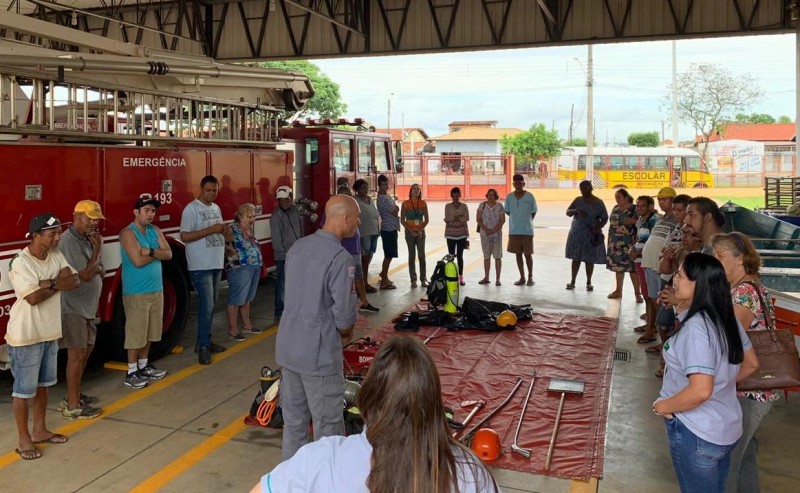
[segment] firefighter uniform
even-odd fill
[[[355,266],[352,255],[341,246],[341,240],[331,233],[319,229],[315,234],[299,239],[288,252],[286,260],[286,282],[285,305],[276,340],[276,362],[283,367],[280,391],[284,422],[282,456],[285,461],[308,441],[307,434],[309,421],[313,421],[314,439],[344,434],[343,411],[344,388],[342,342],[339,330],[351,327],[356,321],[356,295],[353,284]]]

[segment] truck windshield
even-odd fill
[[[388,142],[384,141],[385,142],[375,141],[375,163],[377,171],[380,172],[389,171],[389,164],[388,153],[387,148]]]
[[[358,172],[365,173],[369,172],[372,165],[372,141],[365,139],[358,139]]]

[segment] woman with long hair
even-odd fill
[[[565,257],[571,260],[571,280],[566,286],[567,291],[575,289],[576,279],[582,262],[585,266],[586,282],[586,291],[593,291],[592,278],[595,264],[606,264],[606,255],[605,240],[602,230],[609,218],[606,207],[602,200],[593,195],[593,187],[591,181],[585,180],[579,184],[580,196],[575,198],[566,211],[567,217],[573,217],[565,248]]]
[[[230,237],[226,241],[226,274],[229,286],[229,292],[227,310],[228,332],[230,338],[238,342],[246,340],[241,331],[258,333],[262,331],[253,327],[250,317],[250,304],[255,296],[263,263],[259,241],[254,237],[255,206],[249,202],[239,206],[230,229]],[[238,327],[238,320],[240,316],[242,323],[242,331]]]
[[[469,215],[469,210],[466,204],[460,201],[461,195],[461,191],[459,187],[452,187],[450,195],[452,201],[445,205],[444,220],[446,224],[445,229],[445,236],[449,254],[456,257],[458,269],[460,285],[465,285],[463,273],[463,252],[467,248],[469,235],[468,227]]]
[[[426,202],[422,198],[420,185],[415,183],[411,187],[409,191],[409,199],[403,202],[401,206],[400,219],[405,231],[405,239],[408,250],[408,265],[411,284],[412,289],[417,287],[416,256],[419,260],[421,284],[423,288],[428,286],[426,267],[425,244],[426,237],[425,229],[430,219]]]
[[[251,492],[297,492],[400,493],[491,493],[500,491],[490,472],[476,456],[453,439],[446,420],[439,376],[429,351],[423,343],[413,337],[395,336],[382,345],[357,396],[357,405],[365,423],[365,430],[359,435],[327,437],[306,445],[291,458],[263,477]]]
[[[772,301],[768,292],[760,280],[759,272],[761,265],[761,259],[752,243],[746,236],[736,232],[728,234],[718,234],[711,239],[714,255],[721,263],[731,287],[731,294],[735,315],[746,331],[760,331],[774,328],[775,315]],[[727,492],[760,492],[757,460],[758,446],[755,434],[761,422],[770,410],[773,402],[779,399],[780,393],[774,390],[737,392],[737,397],[743,413],[743,434],[731,454],[731,472],[728,478]]]
[[[736,382],[745,378],[757,369],[758,362],[749,340],[735,316],[728,283],[721,263],[711,256],[700,253],[688,254],[673,279],[675,294],[679,302],[688,303],[690,307],[677,315],[681,329],[665,343],[662,351],[667,367],[659,397],[653,404],[652,409],[657,414],[664,417],[673,465],[682,492],[724,492],[730,464],[730,454],[742,433],[742,412],[736,397]]]

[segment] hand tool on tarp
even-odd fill
[[[531,455],[531,450],[519,447],[518,442],[518,438],[527,407],[534,385],[536,378],[535,369],[532,374],[529,389],[525,398],[522,410],[520,414],[518,423],[514,437],[514,440],[511,446],[512,453],[517,453],[529,459]]]
[[[465,427],[477,413],[485,404],[485,402],[481,400],[471,400],[467,401],[461,401],[461,407],[473,406],[472,409],[461,424]],[[452,433],[452,437],[455,438],[461,430],[456,430]]]
[[[501,410],[513,397],[523,382],[522,377],[517,377],[515,385],[503,402],[502,402],[461,437],[460,442],[466,443],[478,429]]]
[[[578,394],[583,394],[585,385],[583,381],[579,380],[557,379],[551,379],[549,386],[547,390],[551,392],[560,392],[561,396],[554,427],[550,442],[545,465],[545,470],[548,470],[550,466],[563,409],[566,395],[567,393]]]

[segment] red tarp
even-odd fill
[[[532,320],[519,322],[516,330],[492,333],[477,331],[447,332],[428,343],[441,377],[445,404],[456,411],[456,419],[462,420],[471,408],[460,408],[460,402],[468,400],[485,400],[486,406],[471,420],[474,425],[504,400],[520,376],[524,379],[514,398],[486,424],[500,435],[504,453],[492,466],[517,471],[583,480],[602,477],[605,435],[617,324],[614,318],[544,313],[534,313]],[[576,379],[586,382],[583,395],[567,395],[550,468],[547,472],[544,465],[561,394],[547,391],[551,378]],[[532,450],[530,460],[510,451],[519,416],[534,370],[536,378],[517,445]],[[376,337],[379,341],[398,334],[391,323],[379,328]],[[424,326],[414,336],[423,338],[441,333],[440,328]],[[416,310],[415,304],[407,311]]]

